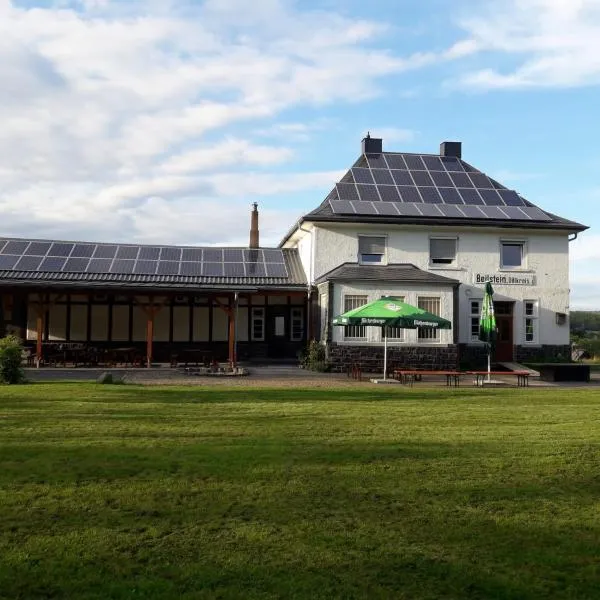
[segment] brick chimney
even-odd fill
[[[445,141],[440,144],[440,156],[447,157],[455,157],[460,159],[462,156],[462,143],[454,141]]]
[[[382,154],[382,138],[372,138],[369,131],[366,136],[362,141],[362,154]]]
[[[253,209],[251,215],[251,222],[250,235],[249,248],[259,248],[259,215],[256,201],[253,205]]]

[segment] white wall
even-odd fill
[[[388,263],[411,263],[422,269],[461,281],[459,301],[459,327],[461,343],[471,343],[469,321],[469,299],[483,296],[483,285],[474,284],[474,274],[479,273],[494,275],[507,274],[500,267],[500,240],[512,240],[525,241],[527,250],[526,266],[517,273],[527,277],[535,277],[535,285],[494,285],[496,300],[514,301],[514,344],[519,345],[524,344],[524,331],[523,300],[537,300],[539,305],[539,336],[535,344],[563,345],[569,343],[569,326],[556,324],[556,312],[569,313],[569,286],[568,241],[567,233],[517,229],[500,229],[398,226],[335,226],[316,227],[315,266],[314,274],[315,280],[345,262],[356,263],[358,258],[358,234],[387,235]],[[455,268],[439,268],[429,266],[429,239],[437,235],[458,237],[457,262]]]
[[[453,290],[452,286],[410,285],[382,285],[376,287],[368,283],[344,284],[336,283],[334,287],[334,316],[344,312],[344,296],[349,295],[367,295],[367,303],[385,296],[398,296],[403,297],[405,302],[417,306],[419,297],[440,297],[440,316],[451,321],[453,312]],[[403,341],[388,340],[388,344],[416,345],[447,345],[453,343],[453,332],[449,330],[439,330],[437,339],[429,341],[417,340],[417,330],[405,330]],[[381,327],[366,327],[366,341],[344,341],[344,327],[333,325],[332,336],[333,342],[352,344],[382,344]]]

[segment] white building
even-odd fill
[[[327,344],[333,365],[340,370],[351,361],[374,365],[381,360],[381,331],[377,328],[328,326],[333,316],[382,296],[396,296],[453,321],[453,331],[399,330],[394,333],[391,361],[416,367],[453,367],[459,360],[472,362],[483,356],[483,346],[477,339],[479,314],[485,281],[493,282],[498,335],[496,360],[508,362],[569,355],[569,241],[587,227],[544,211],[462,160],[460,142],[443,142],[439,155],[382,152],[382,139],[364,138],[362,154],[318,208],[307,214],[288,232],[281,244],[283,248],[297,248],[308,279],[315,290],[314,308],[320,316],[320,338]]]

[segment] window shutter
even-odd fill
[[[430,239],[430,255],[431,259],[454,259],[456,255],[456,239]]]
[[[384,237],[375,237],[359,236],[359,254],[385,254],[386,241]]]

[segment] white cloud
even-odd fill
[[[387,127],[377,127],[370,131],[372,137],[379,137],[383,139],[384,149],[391,150],[387,143],[408,143],[413,141],[417,135],[415,131],[407,128]]]
[[[467,33],[467,38],[455,46],[455,50],[464,55],[478,53],[499,53],[511,59],[514,64],[503,69],[487,67],[467,73],[458,81],[458,85],[481,89],[543,87],[567,87],[600,84],[600,0],[506,0],[502,2],[478,3],[469,16],[461,20],[460,24]],[[493,54],[485,57],[491,62],[497,57]]]

